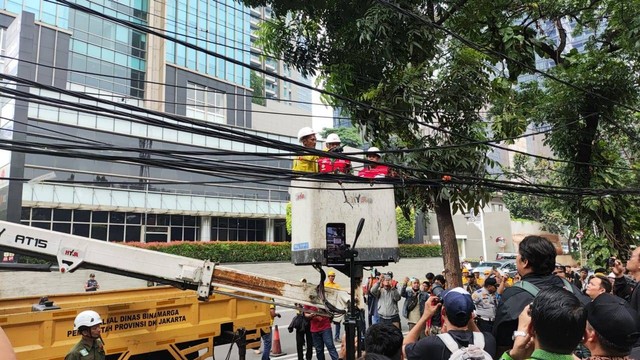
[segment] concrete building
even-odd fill
[[[31,96],[0,97],[2,139],[20,145],[40,143],[84,145],[83,156],[70,156],[36,144],[23,152],[3,150],[0,154],[0,176],[15,179],[33,179],[28,182],[5,180],[0,188],[0,217],[37,227],[109,241],[165,241],[222,240],[285,241],[285,206],[288,199],[288,183],[263,183],[235,182],[207,171],[197,172],[148,164],[154,160],[163,160],[156,151],[192,153],[210,151],[239,152],[223,158],[229,163],[254,164],[262,168],[290,168],[290,159],[278,157],[275,149],[229,139],[228,135],[236,132],[297,144],[294,133],[302,126],[311,126],[311,113],[274,101],[276,111],[251,104],[250,72],[246,65],[251,63],[251,10],[237,3],[194,0],[163,1],[159,0],[81,1],[77,3],[114,18],[107,19],[76,9],[42,0],[0,0],[0,30],[5,58],[0,65],[0,71],[34,83],[34,85],[2,83],[3,92],[21,91]],[[180,44],[124,25],[115,19],[162,30],[187,44]],[[187,117],[222,127],[215,133],[203,126],[185,125],[170,114]],[[189,44],[229,57],[230,61],[190,48]],[[125,153],[137,161],[111,160]],[[273,153],[273,157],[250,155],[257,152]],[[283,116],[294,112],[295,122]],[[215,155],[202,155],[202,159],[213,160]],[[152,116],[139,108],[158,112]],[[52,106],[52,101],[68,103]]]

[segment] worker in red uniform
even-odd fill
[[[389,167],[384,165],[378,164],[370,164],[365,166],[365,168],[359,171],[358,176],[362,177],[371,178],[377,178],[390,176]],[[376,147],[370,147],[366,152],[366,156],[367,160],[375,162],[380,162],[381,160],[380,150]]]
[[[328,157],[322,157],[318,160],[319,168],[319,172],[324,173],[351,173],[351,163],[349,160],[339,159]],[[326,138],[324,151],[330,152],[341,153],[343,150],[340,137],[336,133],[331,133]]]

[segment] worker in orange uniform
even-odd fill
[[[309,154],[307,155],[299,155],[294,158],[292,170],[296,171],[305,172],[318,172],[318,155]],[[308,127],[304,127],[299,130],[298,135],[298,139],[303,146],[307,148],[315,149],[317,140],[316,137],[316,132],[312,128]]]
[[[323,285],[327,288],[341,289],[340,285],[335,282],[336,273],[333,271],[329,271],[327,275],[328,279]],[[335,329],[334,334],[334,341],[339,342],[341,341],[340,334],[341,326],[340,322],[335,322],[334,320],[333,324]]]

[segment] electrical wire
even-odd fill
[[[32,94],[26,93],[24,94],[21,95],[23,96],[29,96]],[[106,101],[99,99],[95,99],[91,98],[94,100],[99,100],[103,102],[107,102]],[[482,179],[480,179],[474,179],[474,181],[478,181]],[[83,97],[87,98],[89,97],[85,96]],[[404,169],[407,170],[412,170],[410,169]],[[30,85],[35,85],[33,84],[32,84]],[[44,86],[42,85],[41,85],[39,86]],[[322,154],[322,152],[319,153]],[[127,115],[129,115],[128,113]],[[308,149],[307,151],[309,151]]]

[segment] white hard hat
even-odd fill
[[[326,139],[326,143],[340,143],[341,141],[340,137],[336,134],[334,133],[332,133],[328,135]]]
[[[374,154],[380,156],[380,149],[376,147],[370,147],[367,151],[368,154]]]
[[[316,134],[316,133],[312,128],[308,127],[302,127],[298,132],[298,140],[301,141],[302,141],[303,138],[310,135]]]
[[[102,320],[100,316],[97,312],[91,310],[83,311],[77,315],[74,321],[74,330],[79,330],[80,327],[91,327],[95,325],[102,324]]]

